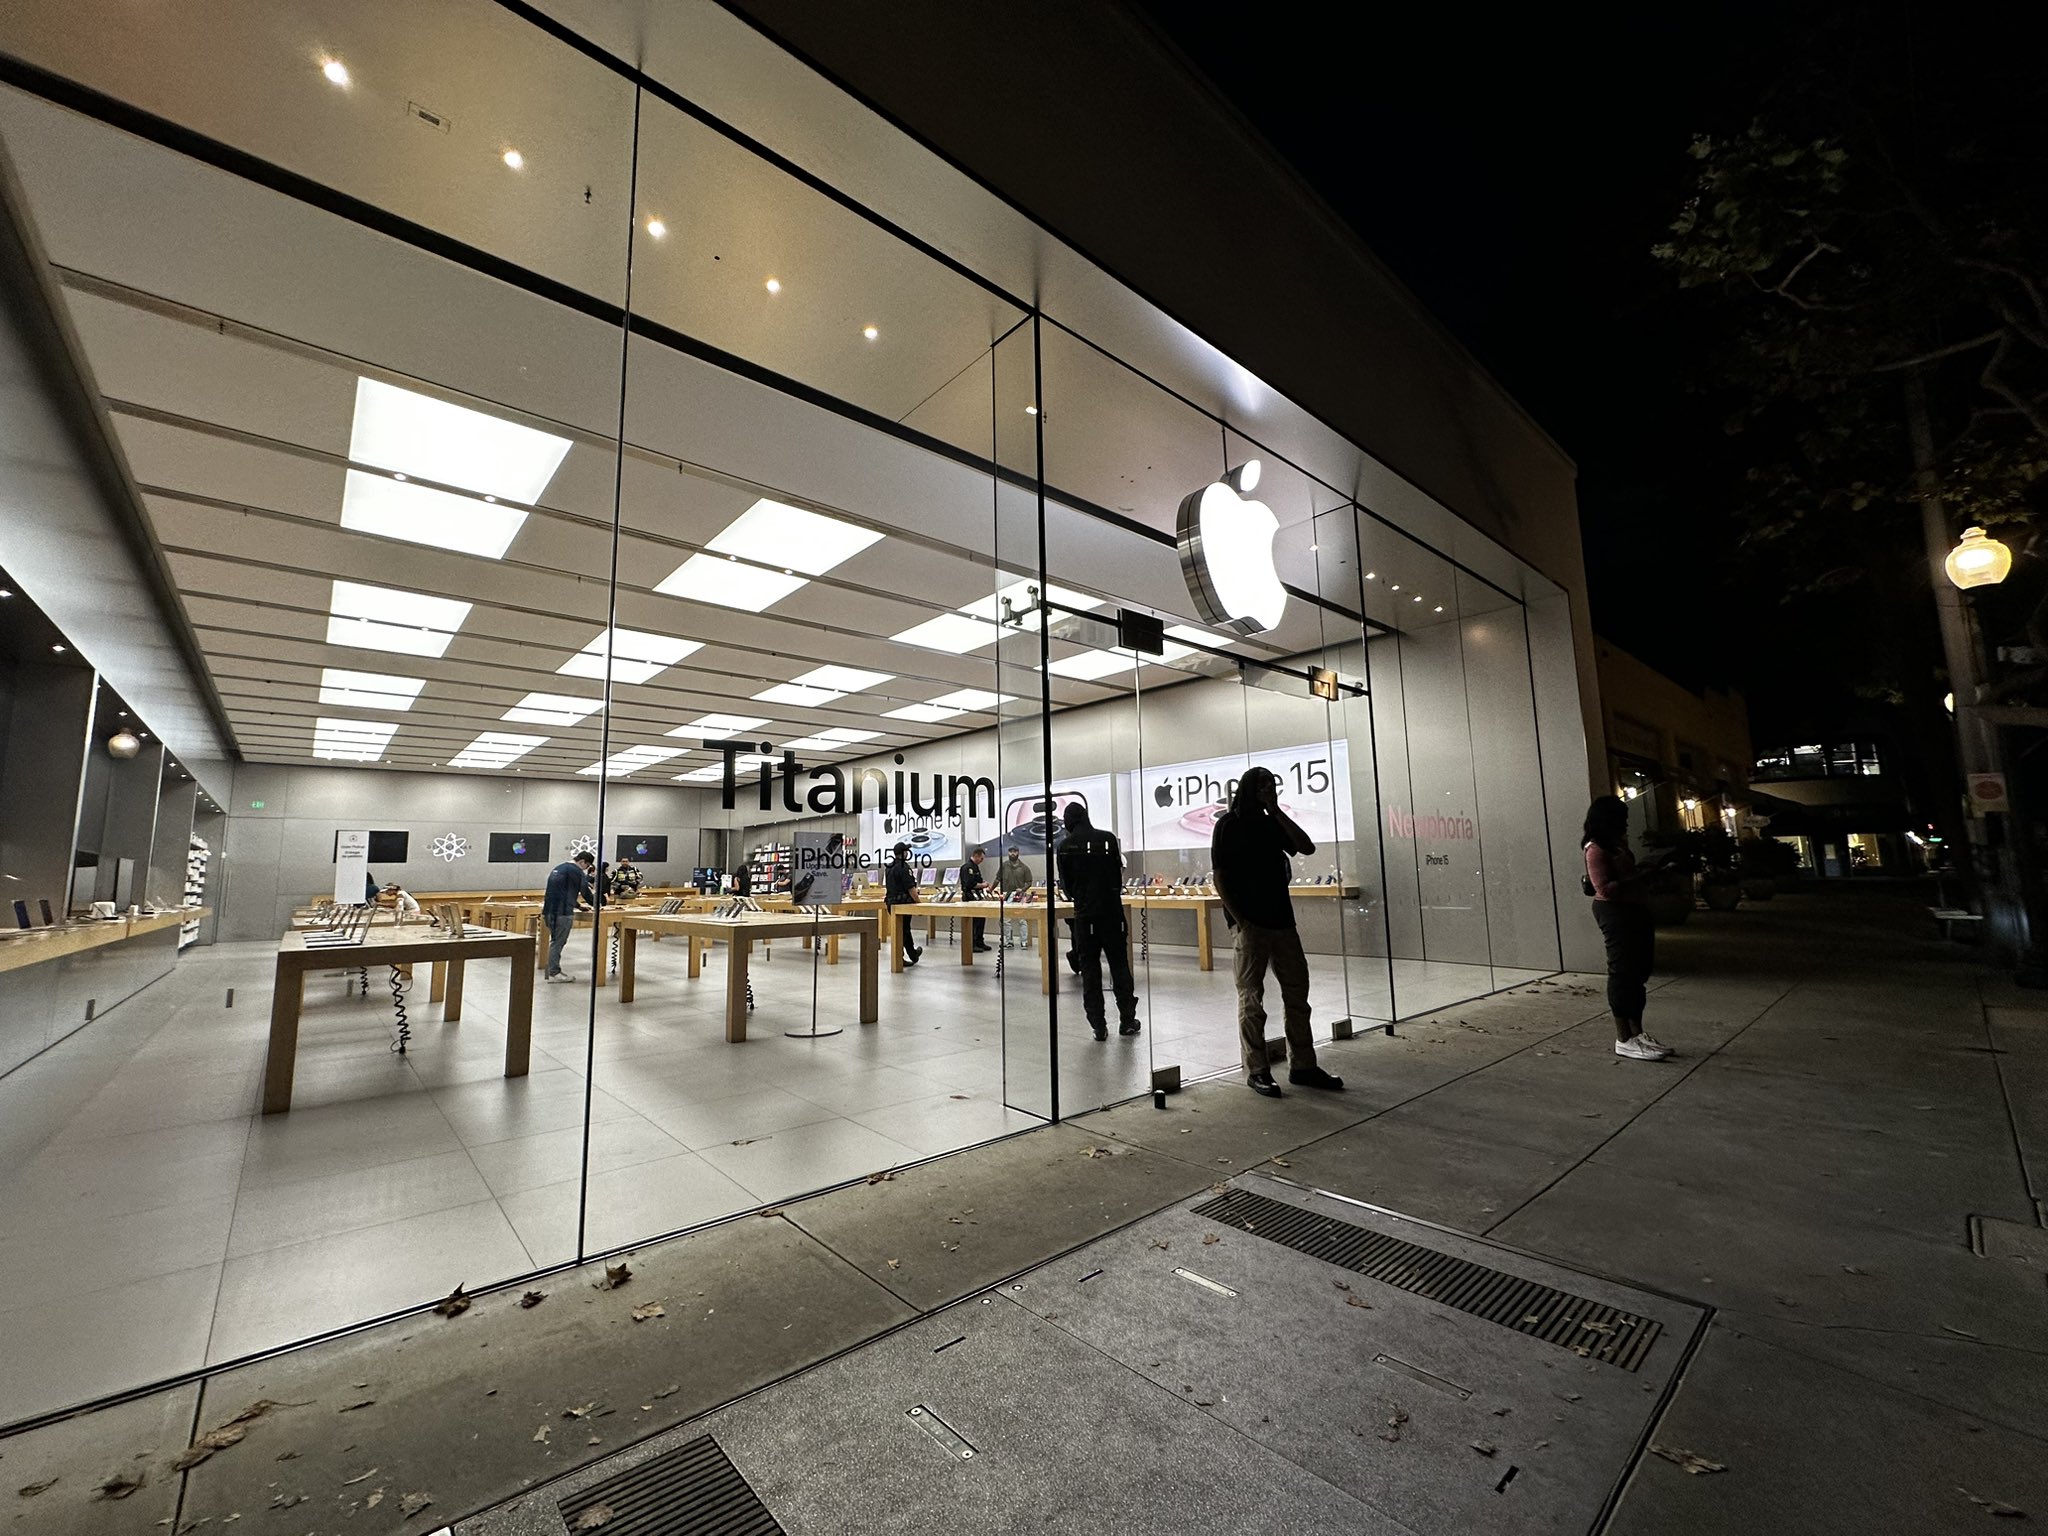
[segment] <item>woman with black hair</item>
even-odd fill
[[[1618,796],[1606,795],[1594,798],[1584,819],[1582,843],[1586,869],[1583,888],[1592,899],[1593,913],[1604,938],[1607,961],[1607,1001],[1616,1026],[1616,1056],[1651,1062],[1669,1057],[1673,1052],[1643,1032],[1642,1018],[1646,1003],[1646,984],[1654,968],[1655,941],[1652,917],[1642,895],[1650,874],[1639,871],[1627,840],[1627,807]]]

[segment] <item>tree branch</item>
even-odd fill
[[[1816,237],[1812,249],[1800,258],[1778,283],[1767,287],[1752,276],[1752,282],[1765,294],[1783,298],[1805,310],[1839,310],[1841,306],[1818,305],[1789,292],[1790,285],[1811,262],[1823,253],[1840,254],[1840,248]]]
[[[1955,258],[1960,265],[1971,267],[2009,278],[2019,286],[2026,295],[2034,310],[2037,324],[2048,329],[2048,303],[2036,281],[2027,273],[2011,266],[1981,258],[1959,256]]]
[[[1872,373],[1883,373],[1910,369],[2008,338],[2007,328],[2001,327],[1977,337],[1908,358],[1874,366],[1866,371]]]
[[[1982,387],[2004,399],[2022,414],[2036,435],[2048,443],[2048,418],[2037,403],[2029,400],[1996,375],[1997,370],[2009,351],[2012,339],[2009,333],[2004,335],[1980,374],[1979,381]]]

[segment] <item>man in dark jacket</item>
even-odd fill
[[[1291,903],[1292,856],[1314,853],[1315,845],[1278,803],[1278,781],[1271,771],[1255,764],[1240,777],[1226,813],[1218,819],[1212,837],[1213,880],[1235,934],[1234,963],[1243,1059],[1250,1087],[1264,1096],[1282,1097],[1267,1060],[1264,982],[1269,967],[1278,981],[1282,998],[1291,1084],[1339,1091],[1343,1081],[1317,1066],[1310,1024],[1309,974]]]
[[[577,910],[592,906],[591,877],[596,861],[590,853],[579,853],[574,859],[555,866],[549,874],[543,896],[542,917],[549,936],[545,981],[573,982],[574,978],[561,971],[562,952],[573,933]]]
[[[1119,1034],[1138,1035],[1137,998],[1130,966],[1122,892],[1124,876],[1122,852],[1115,834],[1093,827],[1084,804],[1070,803],[1063,814],[1066,833],[1056,855],[1060,883],[1073,908],[1074,958],[1082,979],[1084,1011],[1097,1041],[1108,1039],[1100,962],[1106,958],[1120,1018]]]
[[[985,849],[976,847],[958,872],[957,881],[961,901],[978,901],[986,899],[986,883],[982,868],[985,857]],[[987,918],[977,917],[972,920],[972,941],[974,953],[988,952],[990,948],[986,941]]]
[[[911,931],[914,920],[907,909],[916,903],[918,884],[916,874],[910,864],[910,845],[905,841],[894,845],[891,858],[885,869],[885,899],[891,911],[892,942],[898,944],[906,965],[915,965],[921,958],[923,950],[913,942]]]

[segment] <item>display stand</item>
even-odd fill
[[[812,997],[809,1028],[805,1030],[785,1030],[786,1038],[819,1039],[839,1035],[845,1031],[839,1026],[823,1029],[818,1028],[818,1003],[819,969],[823,962],[826,940],[819,927],[820,921],[844,895],[845,877],[843,873],[816,872],[811,879],[811,888],[808,892],[813,927],[809,948],[812,958]]]

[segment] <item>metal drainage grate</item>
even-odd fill
[[[1235,1228],[1573,1352],[1632,1371],[1639,1368],[1662,1329],[1656,1321],[1347,1222],[1251,1192],[1234,1189],[1192,1210],[1192,1215]]]
[[[606,1536],[782,1536],[784,1531],[713,1438],[707,1434],[602,1481],[560,1502],[560,1511],[567,1530],[602,1529]],[[610,1508],[611,1516],[595,1526],[579,1524],[587,1512],[601,1505]]]

